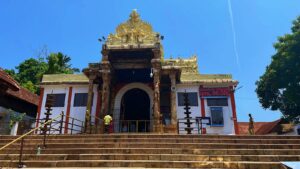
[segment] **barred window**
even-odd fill
[[[51,96],[53,96],[53,100],[54,100],[52,107],[64,107],[65,101],[65,95],[67,94],[63,93],[59,93],[61,94],[47,94],[46,102],[47,100],[48,102],[48,97]],[[48,103],[47,101],[45,105],[48,105]]]
[[[214,126],[224,126],[223,112],[223,108],[221,107],[210,107],[211,115],[211,125]]]
[[[188,98],[188,99],[190,106],[198,106],[198,97],[197,92],[189,92],[188,94],[187,92]],[[182,92],[180,92],[177,94],[178,98],[178,106],[184,106],[184,93]]]
[[[83,107],[87,106],[88,94],[89,93],[75,93],[73,106],[76,107]]]

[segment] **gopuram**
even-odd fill
[[[142,20],[136,11],[132,11],[128,20],[117,26],[115,33],[109,34],[107,38],[99,39],[103,42],[101,51],[102,59],[97,63],[91,63],[83,70],[83,74],[64,74],[44,75],[41,84],[41,93],[37,118],[43,118],[45,109],[47,95],[54,95],[55,101],[53,108],[52,117],[64,112],[68,116],[81,120],[87,123],[101,119],[107,114],[111,114],[113,118],[113,132],[144,132],[167,133],[177,133],[181,125],[177,122],[184,117],[184,93],[187,93],[192,112],[190,116],[195,119],[205,119],[210,122],[201,126],[201,134],[238,134],[238,130],[235,104],[234,91],[238,83],[230,74],[200,74],[198,70],[197,56],[192,56],[186,59],[181,58],[173,59],[165,59],[162,42],[163,36],[153,30],[152,26],[148,23]],[[196,128],[196,123],[191,124]],[[198,133],[194,129],[192,133]],[[68,122],[64,125],[71,125]],[[67,129],[64,133],[68,133]]]

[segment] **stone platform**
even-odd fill
[[[300,136],[239,136],[217,135],[181,135],[165,134],[161,135],[157,134],[112,134],[108,135],[94,134],[92,135],[56,135],[48,136],[47,143],[47,148],[41,150],[41,154],[37,156],[37,145],[42,145],[42,136],[29,136],[25,139],[23,160],[27,168],[41,168],[58,167],[79,168],[84,167],[89,168],[93,167],[98,168],[136,167],[141,168],[219,168],[242,169],[284,169],[280,161],[300,161]],[[16,167],[19,156],[20,142],[0,151],[0,167]],[[4,145],[15,138],[14,136],[0,136],[0,148]]]

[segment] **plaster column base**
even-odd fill
[[[168,133],[177,134],[178,133],[177,130],[177,124],[169,124],[171,125],[164,126],[164,133]]]
[[[156,133],[164,133],[164,126],[161,124],[155,125],[154,123],[153,128],[153,132]]]

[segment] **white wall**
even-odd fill
[[[198,96],[198,106],[191,106],[190,112],[191,111],[192,112],[190,116],[193,118],[197,117],[201,117],[201,107],[199,91],[199,85],[195,84],[177,84],[176,88],[177,90],[176,96],[177,112],[177,118],[184,118],[185,116],[184,111],[184,106],[178,106],[178,100],[177,93],[180,92],[196,92]],[[230,97],[228,97],[228,106],[222,107],[223,109],[224,126],[222,127],[212,127],[208,125],[206,128],[207,132],[207,134],[234,134],[234,124],[232,118],[232,110],[231,106]],[[207,101],[208,100],[204,99],[205,107],[205,113],[206,117],[211,117],[210,109],[211,108],[207,106]],[[182,130],[185,126],[185,124],[179,124],[179,126]],[[198,133],[198,132],[195,128],[193,132],[194,134]],[[196,128],[196,127],[195,123],[191,126]],[[179,133],[186,133],[186,131],[182,131]]]
[[[46,85],[41,87],[45,88],[44,89],[44,93],[41,110],[40,119],[45,118],[44,112],[45,113],[46,111],[45,106],[47,95],[48,94],[57,94],[62,93],[66,94],[65,97],[65,102],[64,107],[52,107],[53,110],[50,112],[52,113],[51,118],[53,118],[57,116],[63,111],[66,116],[69,93],[69,87],[73,87],[72,92],[71,100],[70,113],[70,117],[76,118],[77,119],[81,121],[74,120],[74,124],[81,125],[85,118],[86,107],[75,107],[73,106],[75,93],[88,93],[88,85]],[[97,85],[94,85],[93,90],[94,94],[93,97],[93,101],[91,114],[95,117],[96,110],[97,96],[98,92],[97,91]],[[75,127],[75,129],[79,130],[79,127]],[[69,120],[69,123],[72,123],[72,120]],[[71,128],[71,124],[69,124],[69,129]],[[94,121],[94,118],[92,118],[92,121]],[[70,133],[70,130],[67,132]],[[64,121],[66,120],[65,118]]]
[[[88,87],[87,85],[85,86],[73,86],[73,90],[71,99],[70,116],[71,117],[78,119],[78,120],[74,120],[74,124],[78,125],[82,125],[82,121],[85,121],[86,106],[82,107],[74,107],[74,102],[75,94],[78,93],[88,93]],[[97,98],[98,93],[97,90],[97,85],[94,85],[93,88],[93,101],[92,105],[91,114],[93,116],[95,116],[96,112]],[[71,129],[72,125],[73,124],[69,124],[69,127],[67,128]],[[76,130],[79,130],[79,127],[74,126]],[[95,118],[91,118],[93,123],[95,120]],[[72,132],[69,129],[68,133]],[[69,122],[70,123],[72,123],[71,119]],[[81,121],[78,121],[79,119]]]
[[[190,117],[194,118],[199,117],[201,117],[201,108],[199,96],[199,86],[197,85],[187,85],[189,84],[181,85],[181,84],[176,86],[176,96],[177,114],[177,118],[180,119],[184,118],[186,115],[184,114],[185,110],[184,111],[184,106],[178,106],[178,93],[181,92],[196,92],[197,94],[198,102],[198,106],[191,106],[190,113],[191,111]],[[179,127],[182,130],[185,126],[185,124],[181,123],[180,122]],[[194,129],[192,133],[198,133],[198,131]],[[193,122],[192,127],[196,128],[195,122],[194,124]],[[186,131],[181,131],[179,132],[182,133],[186,133]]]
[[[196,92],[198,96],[198,106],[191,106],[190,112],[192,112],[190,116],[193,118],[197,117],[201,117],[201,106],[199,92],[199,85],[191,84],[178,84],[176,87],[176,96],[177,114],[177,118],[185,118],[184,110],[184,106],[178,106],[178,101],[177,92]],[[70,85],[48,85],[44,87],[44,94],[42,103],[41,114],[40,118],[44,118],[45,105],[47,94],[51,94],[53,91],[53,94],[64,93],[66,94],[65,99],[65,107],[53,107],[51,118],[58,116],[63,110],[66,115],[67,104]],[[232,118],[232,111],[230,99],[228,96],[228,106],[224,107],[223,108],[224,127],[215,127],[207,126],[207,134],[234,134],[234,124]],[[73,107],[75,93],[88,93],[88,85],[72,85],[73,89],[72,92],[70,112],[70,117],[73,117],[84,122],[85,118],[86,107]],[[94,85],[93,92],[94,92],[93,99],[92,111],[91,112],[94,117],[96,113],[97,97],[98,94],[97,89],[97,85]],[[205,98],[205,109],[206,117],[210,117],[210,109],[207,105],[207,102]],[[182,129],[186,126],[184,124],[179,124]],[[198,133],[198,131],[194,129],[193,133]],[[196,128],[195,123],[191,126]],[[69,129],[71,128],[71,124],[69,124]],[[184,130],[180,133],[186,133]],[[78,120],[77,124],[81,123]],[[94,118],[91,119],[94,121]],[[67,132],[70,133],[70,130]],[[69,121],[70,123],[73,121]]]
[[[224,127],[208,126],[207,125],[207,129],[206,129],[208,134],[234,134],[234,124],[232,118],[232,113],[230,97],[226,97],[228,101],[228,106],[224,106],[222,107],[223,111],[223,113]],[[211,117],[211,111],[209,106],[207,106],[207,100],[206,98],[204,99],[205,105],[205,109],[206,117]],[[213,106],[216,107],[221,107],[219,106]],[[214,98],[219,98],[217,97],[216,97]],[[212,98],[211,96],[210,98]],[[224,98],[223,96],[222,98]]]

